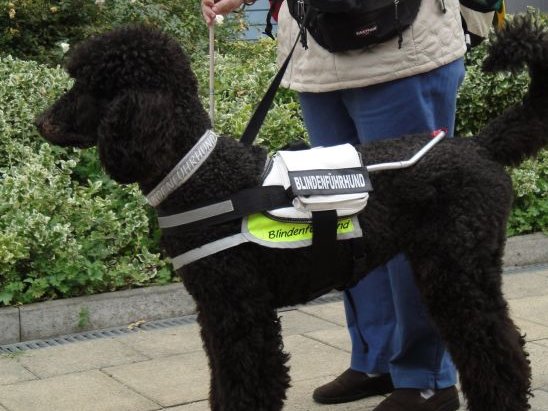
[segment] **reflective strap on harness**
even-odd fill
[[[291,199],[283,186],[263,186],[243,190],[233,195],[227,200],[210,204],[184,212],[172,215],[158,217],[159,226],[165,234],[169,234],[173,229],[182,226],[187,229],[222,223],[238,219],[251,214],[258,212],[291,206]]]
[[[162,228],[166,228],[189,224],[193,222],[202,220],[224,214],[229,213],[234,211],[234,207],[231,200],[227,200],[184,212],[164,217],[158,217],[159,227]]]
[[[182,267],[202,258],[241,244],[248,242],[247,238],[241,233],[239,233],[234,235],[217,240],[206,244],[200,247],[191,250],[171,259],[172,264],[175,270],[177,270]]]

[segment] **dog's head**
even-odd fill
[[[196,79],[191,70],[189,61],[177,42],[158,30],[142,26],[133,26],[119,29],[92,38],[78,45],[68,60],[67,71],[74,80],[73,87],[64,94],[48,109],[37,118],[36,124],[42,136],[53,144],[84,148],[98,146],[102,164],[109,175],[121,183],[139,182],[156,178],[165,171],[172,161],[170,156],[179,156],[211,125],[198,97]]]

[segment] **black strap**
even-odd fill
[[[336,261],[334,261],[336,243],[337,239],[337,214],[336,210],[326,210],[324,211],[316,211],[312,212],[312,254],[314,262],[314,268],[315,274],[323,278],[328,278],[332,276],[337,269]]]
[[[289,207],[293,204],[287,191],[281,186],[260,186],[243,190],[233,195],[229,199],[233,205],[234,211],[223,214],[184,224],[184,229],[203,228],[214,224],[218,224],[238,219],[251,214],[258,212],[276,209],[284,207]],[[180,224],[179,226],[167,227],[162,228],[162,232],[167,235],[173,234],[182,228]],[[200,205],[199,207],[193,207],[193,209],[217,203],[217,201]],[[162,217],[166,217],[166,215],[158,214]],[[182,212],[189,210],[183,210]]]
[[[275,40],[275,38],[273,34],[272,35],[273,25],[271,20],[272,18],[272,7],[274,6],[271,6],[271,7],[267,13],[266,20],[266,24],[265,29],[263,33],[264,34],[271,38],[273,40]]]
[[[258,105],[240,139],[240,142],[245,145],[251,145],[255,139],[271,106],[284,74],[288,66],[291,57],[301,37],[301,30],[300,30],[295,42],[281,67],[272,81],[267,91]],[[307,12],[303,21],[303,28],[311,13]]]
[[[336,243],[337,235],[337,214],[336,210],[327,210],[323,211],[312,211],[312,229],[313,233],[312,246],[318,253],[318,257],[324,256],[327,254],[331,256],[330,252]]]
[[[272,81],[266,93],[263,97],[252,116],[243,133],[240,142],[245,145],[251,145],[255,139],[271,106],[284,74],[288,66],[290,59],[299,40],[300,33],[296,41],[281,67]]]
[[[275,38],[273,34],[272,35],[273,26],[272,21],[271,21],[278,2],[279,1],[275,0],[273,2],[272,0],[266,17],[266,24],[265,29],[263,33],[269,37],[273,40],[275,40]]]

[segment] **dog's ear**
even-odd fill
[[[101,161],[107,173],[115,180],[124,184],[145,181],[154,177],[162,172],[166,165],[166,157],[176,136],[176,124],[175,105],[171,96],[165,92],[147,92],[139,90],[128,90],[114,99],[108,108],[99,126],[98,133],[98,145]]]

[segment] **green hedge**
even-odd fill
[[[119,187],[99,172],[95,152],[89,151],[65,150],[49,145],[38,136],[33,125],[34,116],[45,108],[46,103],[61,93],[63,88],[70,87],[70,80],[61,70],[47,68],[36,63],[4,58],[0,58],[0,172],[0,303],[5,305],[97,293],[154,283],[165,283],[172,280],[171,268],[160,256],[149,214],[142,197],[135,186]]]
[[[62,61],[66,45],[74,39],[78,40],[85,37],[99,21],[100,8],[91,0],[61,0],[57,1],[39,0],[0,0],[0,49],[3,53],[22,58],[32,59],[56,65]]]
[[[191,56],[207,50],[208,41],[207,28],[201,16],[200,1],[194,0],[7,0],[0,0],[0,53],[28,60],[33,60],[54,66],[62,63],[68,50],[76,43],[90,35],[127,24],[136,23],[150,24],[161,28],[178,39]],[[245,26],[242,13],[233,13],[224,25],[217,28],[219,40],[223,43],[233,41]]]

